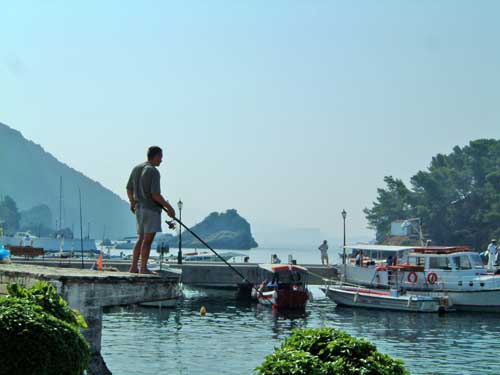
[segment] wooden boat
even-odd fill
[[[306,268],[297,265],[289,264],[263,264],[258,266],[261,269],[264,280],[261,284],[256,286],[252,292],[252,296],[258,300],[260,304],[272,306],[275,309],[298,310],[305,309],[309,296],[309,292],[307,288],[307,284],[308,272]]]
[[[450,302],[447,297],[441,297],[425,296],[414,294],[402,293],[397,290],[379,290],[353,286],[338,285],[336,286],[328,286],[322,289],[328,297],[334,301],[338,305],[357,307],[416,312],[441,312],[450,311]]]

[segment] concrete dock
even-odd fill
[[[164,263],[167,267],[182,269],[182,273],[181,280],[183,284],[200,287],[210,287],[235,288],[243,282],[240,277],[232,270],[228,266],[221,262],[185,262],[180,265],[175,262]],[[314,285],[324,285],[324,278],[331,279],[337,278],[338,272],[334,267],[315,264],[300,264],[309,270],[309,284]],[[16,264],[17,263],[58,267],[81,268],[81,261],[76,259],[39,259],[27,260],[15,259]],[[262,283],[261,274],[257,263],[229,263],[235,268],[250,282],[255,284]],[[104,260],[104,265],[115,268],[121,271],[127,271],[131,265],[129,260]],[[85,260],[85,268],[90,268],[94,262],[90,260]]]
[[[96,375],[111,374],[106,365],[101,355],[101,336],[103,307],[132,304],[170,299],[176,297],[178,293],[179,283],[178,277],[170,273],[164,273],[160,276],[152,275],[142,275],[123,272],[95,271],[82,269],[40,266],[41,265],[12,263],[13,264],[0,264],[0,294],[6,294],[6,286],[10,283],[18,283],[28,288],[32,286],[37,282],[43,280],[54,285],[63,298],[67,300],[70,307],[81,311],[89,327],[82,332],[91,345],[91,362],[87,371],[89,375]]]

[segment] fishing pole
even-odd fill
[[[253,289],[257,291],[262,297],[264,297],[263,293],[252,283],[248,280],[235,268],[229,263],[219,254],[214,250],[200,237],[184,224],[182,221],[175,217],[171,218],[178,223],[182,227],[192,235],[217,256],[221,260],[232,270],[241,277],[244,282],[252,286]],[[167,220],[166,222],[170,229],[172,227],[172,222]],[[165,212],[168,211],[163,207],[162,207]]]

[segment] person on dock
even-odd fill
[[[279,258],[277,254],[273,254],[272,257],[271,263],[274,264],[279,264],[281,263],[281,259]]]
[[[150,255],[151,245],[157,232],[161,232],[161,216],[162,206],[166,209],[167,213],[171,218],[175,218],[175,211],[168,201],[163,198],[160,187],[160,174],[156,167],[160,165],[162,161],[163,153],[161,147],[153,146],[148,149],[147,156],[147,161],[134,167],[129,178],[126,188],[131,210],[136,215],[138,239],[133,250],[132,264],[129,270],[132,273],[152,273],[147,267],[147,263]],[[139,257],[141,261],[139,268]]]
[[[488,269],[492,271],[497,264],[497,256],[498,248],[496,243],[496,239],[492,239],[490,244],[489,244],[487,249],[488,251]]]
[[[328,245],[327,240],[322,241],[324,242],[317,248],[320,250],[321,254],[321,261],[324,266],[326,262],[327,267],[329,265],[328,250]]]

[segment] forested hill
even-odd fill
[[[377,230],[377,241],[382,242],[389,236],[391,221],[418,217],[422,219],[424,232],[435,244],[446,245],[469,245],[478,250],[485,249],[490,239],[500,237],[500,140],[490,139],[478,139],[461,148],[456,146],[449,155],[438,154],[433,158],[427,171],[420,171],[411,178],[411,187],[407,187],[401,180],[390,176],[384,178],[387,187],[378,190],[378,196],[371,209],[365,209],[365,213],[371,227]]]
[[[86,235],[87,223],[91,222],[91,233],[94,237],[101,238],[105,225],[107,236],[115,238],[133,234],[135,230],[134,217],[129,211],[128,204],[117,195],[106,188],[65,164],[59,161],[40,146],[24,138],[21,133],[5,125],[0,122],[0,195],[12,197],[20,210],[27,210],[44,203],[50,208],[54,222],[59,216],[59,188],[61,175],[63,180],[63,196],[64,200],[63,227],[73,228],[79,228],[79,211],[78,190],[81,189],[83,210],[83,221]]]
[[[252,236],[250,224],[243,218],[239,215],[235,209],[230,209],[223,213],[213,212],[202,221],[190,229],[211,246],[218,249],[223,249],[246,250],[257,247],[258,245]],[[182,238],[183,247],[194,248],[203,248],[203,245],[189,233],[183,231]],[[178,243],[178,238],[176,237],[170,241],[170,246],[176,247]]]

